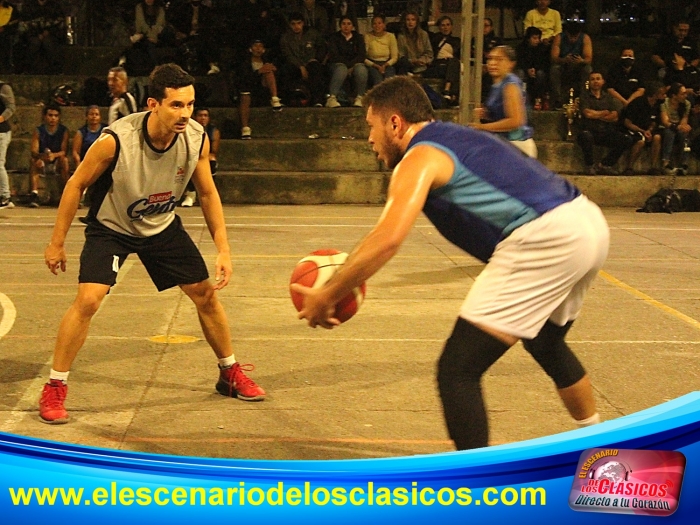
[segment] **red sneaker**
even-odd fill
[[[217,392],[225,396],[238,398],[247,401],[262,401],[266,395],[264,390],[260,387],[251,379],[245,375],[244,371],[250,371],[254,370],[253,364],[242,365],[236,363],[228,368],[220,368],[220,376],[216,386]]]
[[[66,424],[69,420],[69,415],[63,406],[67,395],[67,386],[63,381],[54,379],[44,385],[41,397],[39,403],[39,407],[40,421],[49,424]]]

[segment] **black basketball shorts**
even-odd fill
[[[193,284],[208,279],[209,275],[206,265],[198,249],[182,225],[180,218],[176,216],[174,221],[161,233],[148,237],[135,237],[118,233],[93,220],[85,229],[86,240],[80,258],[79,283],[97,283],[111,286],[115,284],[118,271],[129,255],[135,253],[144,265],[159,292],[178,285]]]

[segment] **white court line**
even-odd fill
[[[337,342],[390,343],[443,343],[446,338],[362,338],[354,337],[346,338],[342,337],[324,338],[323,336],[309,337],[272,336],[264,337],[240,337],[232,336],[233,344],[243,342],[274,342],[278,341],[307,342],[321,342],[325,344]],[[642,345],[657,344],[700,345],[700,340],[686,340],[682,341],[676,340],[567,340],[567,344],[586,344],[595,345],[618,344],[638,344]],[[150,336],[126,336],[97,335],[88,336],[88,340],[119,341],[149,341]],[[47,337],[38,335],[36,336],[15,336],[14,339],[37,339]],[[161,332],[167,335],[169,331],[169,324],[162,327]],[[207,342],[199,337],[196,342]]]
[[[3,313],[2,318],[0,321],[0,340],[11,330],[16,318],[16,309],[12,301],[4,294],[0,292],[0,306],[2,306]]]
[[[45,376],[41,375],[32,380],[8,415],[2,427],[5,432],[12,433],[19,422],[25,417],[27,408],[36,405],[38,396],[46,380]],[[134,261],[126,260],[118,272],[116,283],[112,288],[116,288],[125,277],[134,264]],[[93,318],[98,315],[109,298],[111,294],[107,294],[104,298]],[[53,359],[53,353],[51,357],[44,365],[44,367],[50,367]]]
[[[376,223],[376,219],[370,218],[366,224],[317,223],[300,223],[296,224],[284,223],[235,223],[227,222],[225,227],[242,229],[249,228],[306,228],[317,227],[340,228],[356,228],[365,226],[369,228],[373,227]],[[616,226],[610,226],[611,230],[628,231],[662,231],[671,232],[675,231],[684,232],[699,232],[700,228],[694,228],[690,227],[686,228],[680,227],[675,228],[663,227],[642,227],[636,226],[632,227]],[[0,223],[0,227],[21,227],[30,228],[39,227],[43,228],[48,227],[53,227],[55,223],[15,222]],[[186,228],[197,228],[206,227],[206,223],[194,223],[182,221]],[[436,228],[426,220],[426,224],[416,224],[413,228],[424,229],[434,229]]]

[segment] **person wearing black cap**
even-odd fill
[[[241,123],[241,139],[251,139],[251,129],[249,125],[250,108],[266,105],[268,99],[274,111],[281,111],[282,105],[277,91],[276,66],[265,57],[265,45],[261,40],[257,39],[251,42],[246,60],[242,61],[239,71],[239,112]]]

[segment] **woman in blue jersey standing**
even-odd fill
[[[498,46],[489,52],[487,60],[487,68],[493,82],[484,108],[476,108],[474,112],[475,122],[469,125],[473,128],[491,132],[500,135],[530,157],[537,158],[537,148],[533,138],[534,130],[528,125],[525,94],[522,82],[513,72],[516,62],[516,52],[509,46]]]

